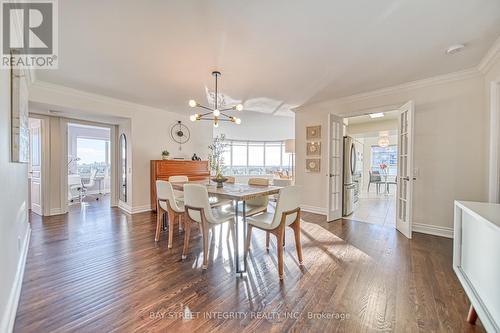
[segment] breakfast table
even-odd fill
[[[278,194],[282,186],[263,186],[234,183],[227,183],[221,188],[217,188],[216,184],[207,180],[203,180],[199,181],[179,182],[172,182],[172,187],[176,190],[183,191],[183,185],[187,183],[205,185],[209,194],[214,195],[222,199],[228,199],[233,201],[236,219],[236,236],[235,255],[236,273],[240,273],[242,275],[247,272],[246,254],[244,250],[244,242],[246,238],[247,223],[246,218],[246,201],[258,197]],[[239,202],[242,202],[242,213],[239,212]]]

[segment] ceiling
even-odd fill
[[[383,111],[384,115],[383,117],[375,118],[370,118],[369,114],[358,116],[345,118],[345,120],[347,120],[348,125],[360,124],[371,123],[384,122],[390,120],[397,120],[399,116],[399,112],[398,110],[393,111],[384,112]]]
[[[59,2],[59,70],[39,70],[38,79],[49,82],[180,113],[188,114],[187,101],[192,98],[206,104],[207,89],[213,89],[212,69],[222,71],[220,87],[227,101],[243,102],[247,110],[290,116],[290,108],[474,67],[500,34],[500,0],[359,0],[355,1],[333,0],[292,1],[288,0],[244,0],[182,1],[156,0],[145,1],[127,0],[75,0]],[[445,55],[445,48],[455,43],[464,43],[467,47],[463,52],[450,56]]]

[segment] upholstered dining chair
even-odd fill
[[[245,204],[245,213],[247,217],[251,216],[267,211],[269,202],[269,196],[262,196],[247,200]],[[248,185],[259,186],[269,186],[270,181],[266,178],[250,178],[248,181]],[[243,207],[241,203],[239,203],[239,211],[242,212]]]
[[[183,202],[176,199],[174,193],[172,186],[168,181],[156,180],[156,187],[158,202],[157,220],[155,242],[159,241],[164,212],[168,213],[168,221],[169,225],[168,232],[168,248],[172,248],[174,225],[176,220],[178,221],[180,229],[182,223],[182,219],[184,214],[184,206]]]
[[[170,176],[168,180],[170,182],[188,182],[189,180],[188,176],[182,175],[178,175],[174,176]],[[184,195],[182,191],[174,190],[174,194],[177,200],[183,200],[183,195]]]
[[[290,179],[278,178],[280,179],[277,178],[273,179],[273,185],[275,186],[284,187],[291,186],[292,184],[292,180]],[[279,194],[276,194],[271,197],[272,201],[276,202],[279,196]]]
[[[277,241],[278,263],[279,279],[283,279],[283,246],[285,234],[285,228],[288,226],[294,230],[295,242],[299,265],[303,265],[301,241],[300,240],[300,195],[300,188],[297,186],[290,186],[280,189],[279,196],[274,214],[267,212],[247,218],[247,237],[245,247],[245,253],[247,253],[251,242],[252,229],[257,228],[266,232],[266,250],[269,251],[269,240],[270,234],[276,235]]]
[[[380,184],[382,184],[382,179],[379,171],[369,171],[369,181],[368,185],[367,192],[369,192],[371,183],[374,183],[376,187],[376,191],[378,195],[379,194],[380,188]]]
[[[229,232],[234,231],[234,214],[224,210],[224,207],[215,208],[211,208],[209,201],[208,192],[206,186],[199,184],[184,184],[184,191],[185,214],[184,233],[184,244],[182,256],[182,260],[186,258],[188,253],[189,245],[190,232],[192,224],[200,225],[201,229],[203,242],[203,269],[208,269],[208,236],[209,230],[218,225],[229,222]]]

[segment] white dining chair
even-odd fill
[[[187,257],[189,246],[190,231],[192,224],[200,225],[201,229],[203,242],[203,263],[202,268],[207,270],[208,264],[208,234],[215,226],[220,225],[226,222],[229,222],[229,232],[234,231],[234,213],[227,211],[223,207],[213,208],[210,207],[208,192],[206,186],[198,184],[184,184],[184,191],[185,215],[184,231],[185,229],[184,240],[184,244],[182,256],[182,260]]]
[[[277,178],[273,179],[273,184],[274,186],[285,187],[293,185],[292,184],[292,180],[290,179],[286,179]],[[272,200],[275,202],[276,202],[279,196],[278,194],[272,196]]]
[[[165,211],[168,215],[168,221],[169,225],[168,232],[168,248],[172,248],[174,225],[176,220],[178,221],[180,230],[185,210],[184,209],[184,204],[182,201],[176,200],[172,186],[169,181],[157,180],[156,185],[157,196],[158,200],[157,221],[155,238],[155,242],[159,241],[163,219]]]
[[[170,176],[168,180],[168,181],[172,183],[181,182],[188,182],[189,180],[188,176],[182,175],[178,175],[174,176]],[[183,196],[184,194],[182,191],[174,190],[174,194],[177,200],[183,200]]]
[[[82,199],[88,196],[89,187],[90,188],[92,188],[95,184],[97,173],[97,169],[93,169],[95,170],[92,170],[88,182],[82,182],[82,184],[80,192],[80,202],[82,202]],[[99,196],[98,195],[94,198],[97,200],[99,200]]]
[[[280,190],[275,212],[273,213],[267,212],[247,218],[247,237],[245,247],[246,254],[248,250],[251,242],[251,234],[253,228],[257,228],[266,232],[266,250],[269,251],[269,240],[270,234],[276,235],[277,241],[278,263],[279,279],[283,279],[283,244],[286,226],[290,227],[294,230],[295,242],[299,265],[303,265],[301,241],[300,240],[300,188],[297,186],[288,186]]]
[[[269,202],[269,196],[259,196],[259,197],[247,200],[245,204],[245,213],[247,217],[255,215],[267,211]],[[262,186],[264,187],[269,186],[269,179],[265,178],[250,178],[248,181],[248,185],[257,186]],[[242,212],[243,210],[243,204],[239,202],[239,211]]]

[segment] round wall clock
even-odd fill
[[[190,132],[188,127],[184,125],[181,121],[176,121],[178,122],[171,126],[170,133],[171,137],[175,142],[179,144],[179,150],[182,150],[182,144],[184,144],[188,142],[190,138]]]

